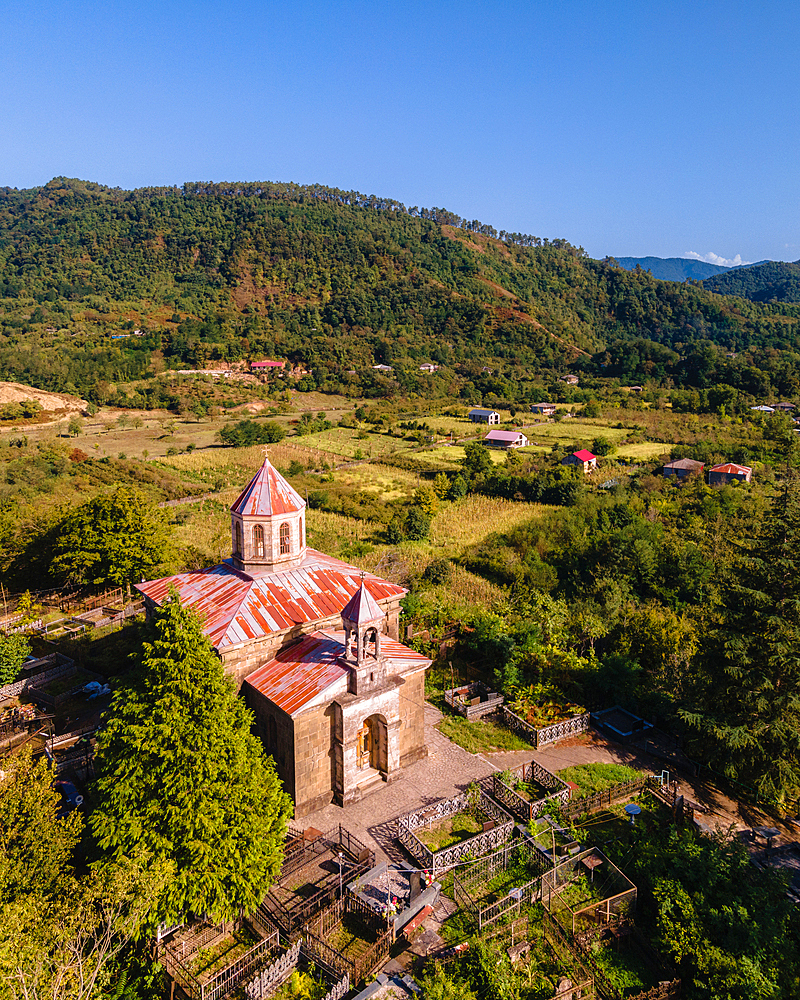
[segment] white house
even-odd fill
[[[468,412],[468,419],[473,422],[480,422],[494,425],[500,423],[500,414],[494,410],[477,408],[474,408]]]
[[[565,465],[582,466],[584,474],[597,468],[597,460],[596,456],[587,450],[583,449],[575,452],[565,457],[561,463]]]
[[[527,438],[523,433],[516,431],[504,431],[495,429],[490,431],[483,440],[483,443],[488,446],[500,447],[504,449],[526,447],[529,443]]]
[[[556,405],[551,403],[538,403],[531,406],[531,411],[545,416],[552,416],[556,411]]]

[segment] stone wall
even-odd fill
[[[400,716],[402,724],[400,731],[400,766],[404,767],[428,755],[425,740],[425,719],[424,700],[425,668],[405,676],[404,683],[400,689]]]
[[[293,719],[256,690],[248,686],[244,690],[246,694],[246,703],[255,715],[257,732],[266,750],[274,759],[277,771],[288,793],[295,799],[295,771],[294,738],[295,729]]]
[[[296,806],[295,815],[300,817],[331,802],[333,798],[332,761],[331,756],[333,719],[334,709],[330,705],[308,711],[294,718],[295,759],[294,768],[293,796]]]

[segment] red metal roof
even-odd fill
[[[587,450],[583,449],[585,450],[581,450],[571,453],[582,462],[588,462],[596,460],[596,456]]]
[[[307,506],[304,500],[265,458],[263,464],[231,508],[232,512],[247,516],[260,516],[279,515],[296,512]]]
[[[337,685],[345,691],[349,670],[339,662],[338,657],[344,652],[344,631],[317,631],[278,653],[276,657],[263,665],[247,677],[244,682],[290,715],[296,714],[321,693]],[[381,635],[381,650],[390,672],[406,669],[410,666],[427,666],[432,661],[387,636]]]
[[[204,619],[205,631],[215,648],[221,649],[298,625],[313,623],[340,613],[351,597],[361,587],[361,571],[357,568],[312,549],[308,549],[305,560],[295,569],[261,574],[250,574],[237,570],[228,562],[202,571],[185,573],[137,585],[136,589],[159,605],[165,600],[171,588],[176,590],[183,605],[194,609]],[[367,573],[371,595],[376,602],[406,594],[406,589]]]
[[[714,466],[709,469],[709,472],[714,472],[732,474],[746,474],[748,475],[752,473],[752,468],[739,465],[732,463],[727,463]]]
[[[342,617],[357,625],[381,620],[385,617],[385,613],[375,601],[363,581],[360,588],[353,596],[342,611]]]

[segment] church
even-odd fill
[[[406,589],[306,546],[306,502],[266,459],[231,508],[232,557],[213,567],[138,584],[150,612],[173,591],[200,616],[209,639],[255,716],[258,732],[294,802],[297,818],[333,802],[345,806],[397,777],[401,769],[427,755],[424,734],[424,678],[430,660],[399,642],[400,602]]]

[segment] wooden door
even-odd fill
[[[360,770],[371,766],[372,746],[372,730],[369,722],[365,721],[358,734],[357,755],[357,765]]]

